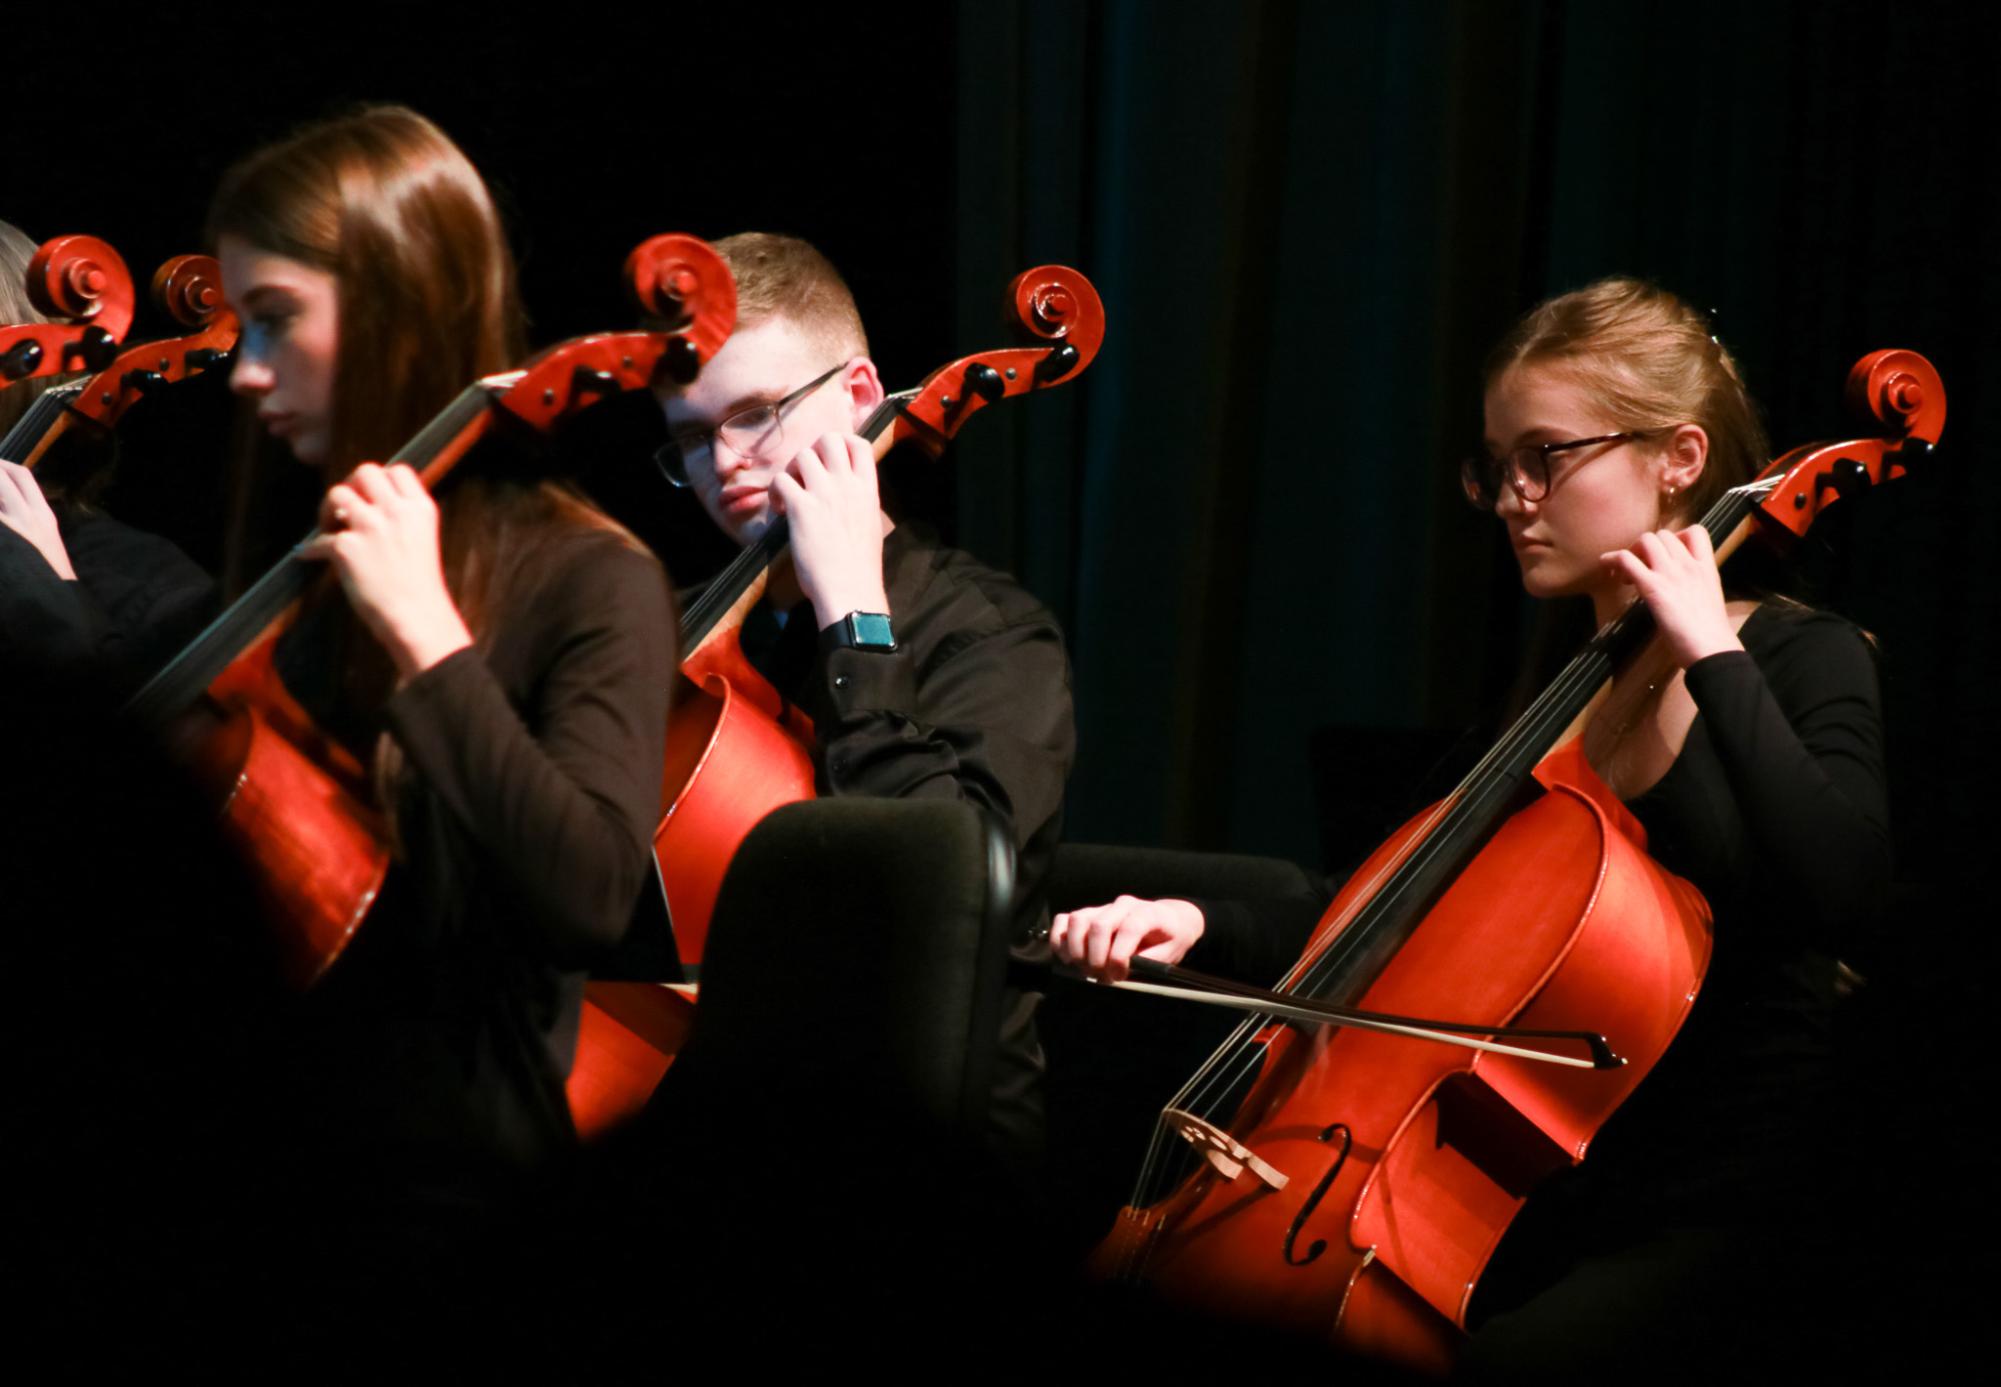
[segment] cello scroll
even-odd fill
[[[1928,455],[1939,440],[1946,414],[1946,393],[1937,369],[1922,354],[1904,349],[1883,349],[1861,357],[1849,371],[1844,397],[1852,412],[1889,429],[1887,436],[1800,447],[1778,459],[1765,474],[1774,480],[1755,511],[1770,527],[1801,537],[1824,508],[1836,500],[1905,475],[1909,463]]]
[[[81,392],[71,406],[79,415],[103,427],[109,427],[147,391],[191,377],[218,364],[235,348],[240,326],[235,315],[223,306],[219,263],[208,255],[180,255],[165,262],[152,278],[151,293],[156,303],[177,322],[197,330],[181,337],[139,344],[117,354]]]
[[[1102,346],[1106,315],[1100,297],[1086,275],[1065,265],[1043,265],[1021,272],[1008,287],[1007,300],[1019,331],[1046,344],[1009,348],[961,358],[937,370],[909,395],[892,396],[899,412],[893,441],[913,441],[935,456],[973,413],[1002,398],[1024,394],[1069,380],[1090,364]]]
[[[92,236],[66,235],[44,242],[28,265],[26,288],[35,307],[57,321],[0,327],[0,380],[9,383],[35,377],[103,369],[130,327],[135,309],[135,287],[124,261],[107,242]]]
[[[51,404],[59,398],[65,407],[38,423],[28,421],[29,434],[14,440],[21,447],[20,463],[34,468],[64,434],[81,420],[106,430],[114,428],[126,411],[149,391],[194,375],[221,363],[234,348],[240,329],[235,315],[222,306],[219,265],[211,256],[183,255],[167,261],[154,276],[151,292],[161,308],[183,324],[198,330],[182,337],[144,343],[113,352],[85,383],[52,391],[46,399]]]
[[[681,233],[650,237],[628,256],[623,273],[642,312],[664,324],[661,330],[598,334],[565,342],[534,357],[495,404],[541,432],[598,397],[653,386],[662,375],[684,384],[725,343],[736,322],[735,282],[720,255],[698,238]]]

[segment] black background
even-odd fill
[[[111,239],[138,273],[196,244],[207,199],[228,162],[293,126],[359,100],[405,101],[439,121],[491,180],[513,233],[536,343],[629,321],[616,273],[629,247],[655,231],[788,230],[818,243],[849,277],[891,386],[992,342],[1001,288],[1025,264],[1060,259],[1092,274],[1109,306],[1105,353],[1078,384],[975,421],[946,472],[907,480],[913,510],[1027,581],[1072,635],[1081,749],[1070,805],[1073,837],[1287,854],[1334,868],[1355,855],[1489,728],[1529,644],[1531,620],[1497,529],[1458,503],[1451,465],[1477,436],[1478,358],[1515,315],[1539,299],[1616,271],[1650,276],[1715,312],[1781,447],[1856,430],[1839,405],[1847,366],[1874,347],[1915,347],[1939,365],[1953,405],[1934,469],[1829,515],[1809,554],[1819,597],[1870,627],[1882,645],[1900,870],[1900,910],[1864,967],[1888,1002],[1883,1073],[1904,1064],[1901,1106],[1857,1113],[1857,1141],[1882,1141],[1921,1112],[1951,1128],[1971,1096],[1958,1076],[1995,961],[1979,893],[1990,856],[1998,694],[1994,440],[2001,423],[1992,330],[2001,301],[1993,92],[2001,42],[1978,6],[1837,3],[1142,3],[970,2],[816,12],[675,6],[414,18],[407,8],[137,10],[11,66],[0,212],[37,238],[78,230]],[[653,478],[644,448],[654,421],[631,408],[589,438],[595,484],[689,582],[721,554],[692,509]]]

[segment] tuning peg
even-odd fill
[[[572,392],[578,396],[594,394],[605,395],[616,393],[619,388],[617,378],[609,371],[597,370],[585,365],[579,365],[572,374]]]
[[[69,353],[79,359],[84,369],[93,373],[107,368],[117,355],[118,346],[116,338],[99,326],[93,325],[85,329],[79,341],[70,347]]]
[[[1064,341],[1044,355],[1034,368],[1033,379],[1036,384],[1045,384],[1061,378],[1075,368],[1079,360],[1079,352],[1073,344]]]
[[[0,375],[11,381],[25,378],[32,375],[43,359],[44,349],[38,341],[28,338],[17,343],[11,348],[0,354]]]
[[[965,371],[964,382],[966,389],[988,403],[993,403],[1005,395],[1005,382],[999,372],[991,366],[981,363],[974,363]]]
[[[685,337],[676,336],[669,339],[663,352],[660,365],[670,379],[680,385],[685,385],[695,380],[700,371],[701,363],[698,351]]]

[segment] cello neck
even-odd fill
[[[79,381],[51,386],[42,392],[0,442],[0,457],[32,466],[39,456],[43,443],[63,416],[65,408],[84,387]]]
[[[194,702],[237,657],[286,617],[321,567],[297,558],[300,549],[320,534],[317,527],[263,575],[140,689],[127,704],[124,713],[144,726],[159,727]],[[496,387],[491,377],[467,388],[393,457],[417,469],[428,487],[433,486],[481,433]]]

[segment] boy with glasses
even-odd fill
[[[745,653],[774,686],[814,719],[816,777],[822,795],[963,799],[980,804],[1010,828],[1018,851],[1015,935],[1018,957],[1047,914],[1041,886],[1054,852],[1075,741],[1067,659],[1056,620],[1013,579],[898,527],[881,509],[872,447],[856,431],[885,396],[851,293],[829,262],[803,240],[749,232],[714,242],[736,278],[739,320],[732,336],[691,385],[662,397],[671,442],[661,458],[671,480],[692,490],[711,519],[741,546],[754,542],[781,512],[789,520],[791,565],[780,565],[740,633]],[[1040,1051],[1032,1022],[1037,995],[1009,987],[1005,995],[991,1120],[998,1146],[1018,1161],[1032,1158],[1041,1141]]]

